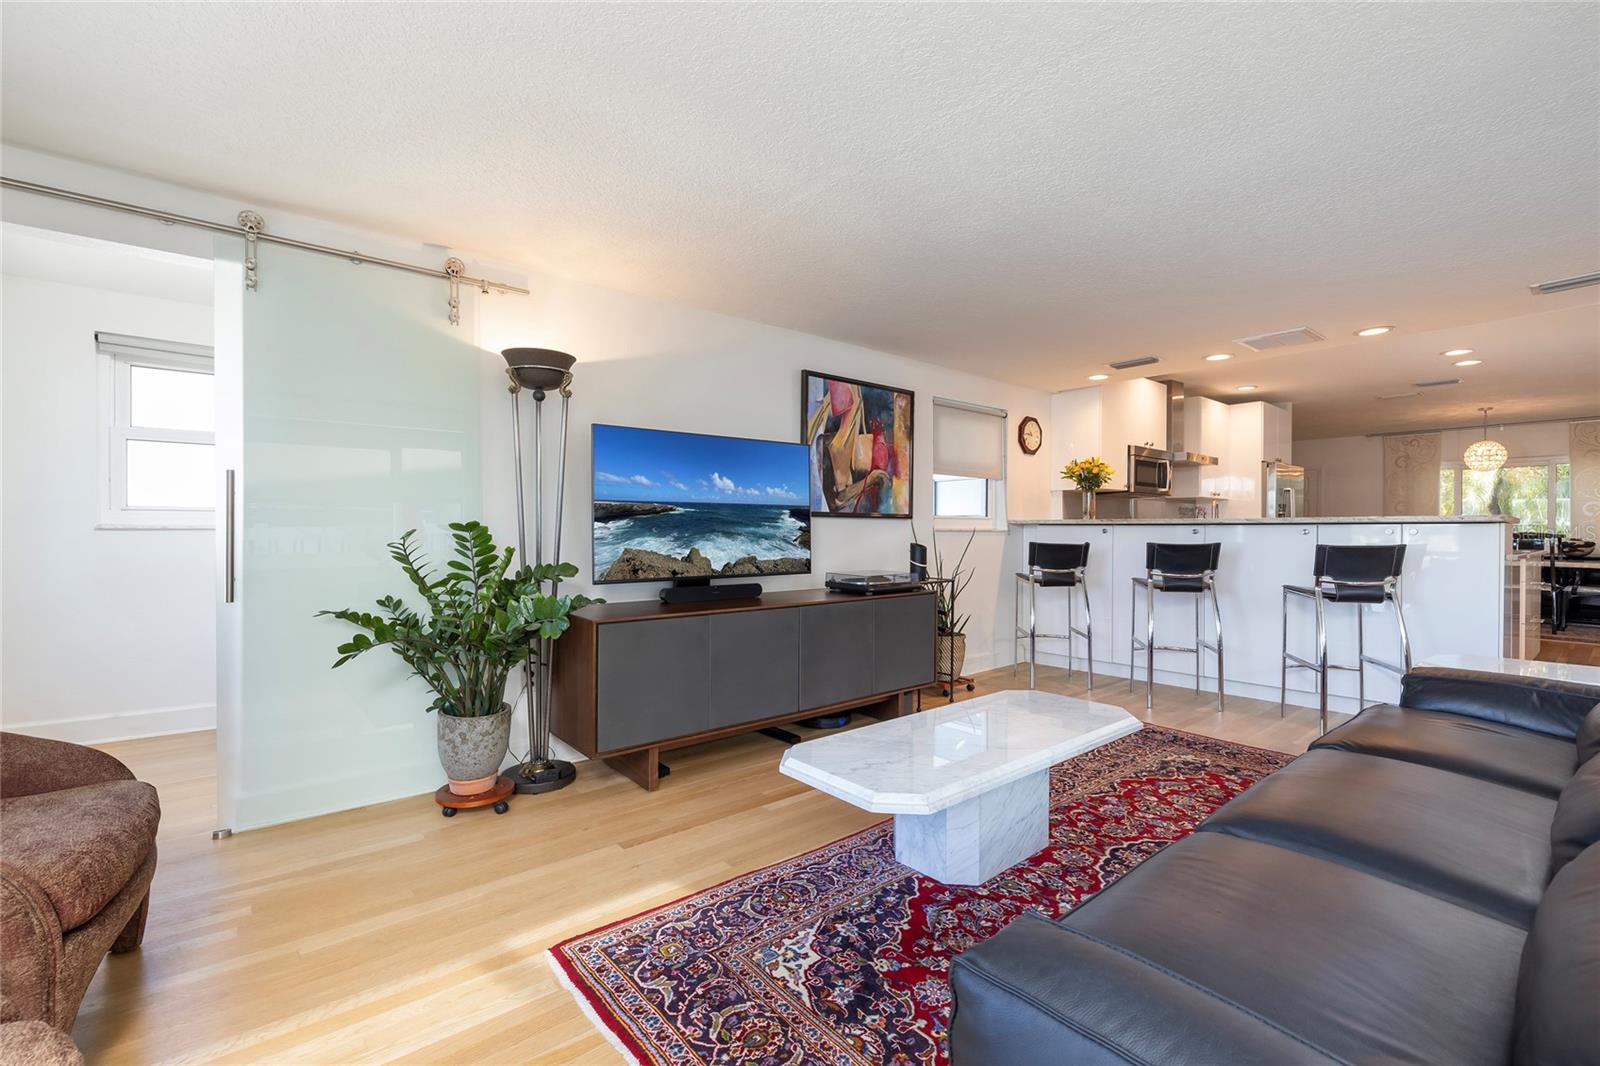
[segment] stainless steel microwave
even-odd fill
[[[1128,462],[1128,491],[1135,494],[1148,495],[1170,495],[1172,490],[1171,475],[1171,462],[1164,450],[1135,445],[1129,447]]]

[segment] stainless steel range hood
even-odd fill
[[[1167,388],[1167,441],[1166,458],[1176,466],[1213,466],[1219,464],[1216,456],[1187,450],[1184,443],[1185,435],[1184,429],[1186,392],[1183,382],[1166,378],[1162,382]]]

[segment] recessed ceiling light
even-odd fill
[[[1454,358],[1463,357],[1473,354],[1474,350],[1469,348],[1459,348],[1443,351],[1442,356]]]
[[[1355,335],[1361,337],[1369,337],[1383,335],[1394,330],[1393,326],[1382,325],[1384,326],[1370,326],[1355,331]]]
[[[1225,361],[1232,358],[1231,353],[1216,353],[1207,355],[1204,357],[1206,361],[1217,362]]]
[[[1460,367],[1468,367],[1481,365],[1482,360],[1474,359],[1463,359],[1454,362],[1453,366]]]
[[[1248,392],[1257,390],[1258,386],[1254,385],[1241,385],[1236,388],[1236,391],[1244,392]]]
[[[1110,375],[1103,373],[1097,373],[1088,376],[1088,380],[1093,381],[1103,381],[1108,379]]]

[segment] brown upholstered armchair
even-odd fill
[[[154,787],[138,781],[120,761],[86,746],[0,732],[0,1022],[40,1021],[69,1032],[87,987],[107,951],[122,952],[137,948],[142,938],[156,858],[155,837],[161,811]]]

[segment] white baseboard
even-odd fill
[[[213,729],[216,725],[216,709],[214,703],[25,722],[0,721],[0,730],[81,744],[97,744]]]

